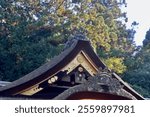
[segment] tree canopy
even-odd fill
[[[114,71],[123,76],[124,80],[128,82],[138,91],[146,97],[150,96],[149,89],[150,91],[150,63],[150,54],[149,56],[150,48],[150,30],[147,31],[142,47],[136,47],[136,46],[133,40],[136,32],[134,27],[138,25],[138,23],[133,21],[131,29],[127,29],[125,22],[129,21],[125,13],[121,11],[121,7],[126,7],[126,3],[125,0],[1,0],[0,3],[0,80],[11,81],[15,80],[26,74],[30,72],[60,53],[63,49],[65,44],[68,40],[70,36],[74,35],[77,31],[83,33],[91,43],[94,49],[107,66]]]
[[[107,65],[117,73],[122,74],[126,70],[126,66],[124,64],[124,59],[132,53],[135,47],[132,39],[133,35],[133,29],[127,29],[124,22],[127,21],[126,13],[123,13],[120,8],[122,6],[126,6],[125,0],[0,0],[0,31],[0,62],[1,66],[0,71],[0,78],[3,80],[7,80],[12,81],[30,72],[53,57],[61,52],[69,36],[74,34],[77,30],[78,31],[82,32],[89,40],[92,44],[93,47],[100,57],[105,61]]]
[[[137,48],[134,55],[128,59],[126,61],[128,68],[126,72],[124,74],[124,79],[132,85],[133,87],[134,88],[139,92],[145,97],[150,97],[150,67],[150,47],[149,43],[150,35],[150,31],[149,29],[146,33],[145,38],[143,41],[143,46],[139,47],[137,47]]]

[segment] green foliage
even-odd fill
[[[145,98],[149,98],[150,96],[149,89],[141,87],[141,85],[138,85],[134,84],[133,87],[136,91],[143,95]]]
[[[150,29],[146,32],[145,39],[143,41],[143,45],[144,47],[149,46],[150,46]]]
[[[67,40],[69,36],[73,34],[77,31],[83,32],[88,38],[99,55],[101,57],[108,62],[107,58],[112,58],[113,57],[117,59],[110,59],[109,63],[114,65],[113,70],[119,72],[117,73],[122,73],[125,69],[123,62],[124,53],[131,53],[134,47],[131,41],[128,41],[128,31],[125,25],[118,19],[126,19],[125,13],[121,13],[120,7],[126,3],[124,2],[117,2],[117,0],[110,0],[108,1],[102,0],[45,0],[7,0],[1,0],[0,5],[0,44],[0,76],[2,80],[8,80],[12,81],[30,72],[41,65],[54,56],[61,52],[63,45]]]
[[[57,47],[56,47],[52,45],[56,45],[58,40],[55,40],[54,44],[50,43],[53,37],[56,39],[56,34],[50,32],[54,29],[51,27],[42,27],[44,23],[42,22],[44,21],[36,21],[34,17],[33,16],[33,12],[37,11],[36,10],[36,9],[31,10],[31,7],[35,7],[38,6],[38,0],[37,2],[29,0],[24,2],[20,0],[12,1],[10,2],[6,0],[4,0],[0,2],[0,12],[2,13],[0,16],[0,31],[1,29],[0,36],[0,79],[3,80],[7,80],[11,81],[15,80],[24,75],[32,71],[56,55],[59,54],[62,49],[62,45],[57,45]]]
[[[130,84],[133,85],[133,89],[134,88],[138,91],[145,97],[150,97],[150,69],[150,48],[145,48],[144,46],[138,51],[137,51],[135,55],[127,59],[129,60],[127,61],[126,62],[127,67],[128,67],[126,72],[124,74],[124,80],[125,80],[130,83]]]
[[[121,74],[126,71],[126,67],[123,63],[123,59],[122,58],[118,58],[112,57],[113,58],[109,58],[103,61],[105,62],[105,63],[110,69],[119,74]]]

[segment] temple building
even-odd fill
[[[55,100],[75,99],[82,100],[82,99],[105,100],[143,100],[144,98],[134,90],[115,73],[108,69],[107,67],[100,59],[94,51],[89,41],[82,36],[75,36],[72,40],[68,42],[63,52],[59,55],[55,57],[49,62],[36,69],[30,73],[24,76],[17,80],[0,87],[0,99],[4,98],[5,99],[57,99]]]

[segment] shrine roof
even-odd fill
[[[14,95],[29,87],[31,87],[46,80],[48,80],[49,77],[51,77],[56,74],[64,67],[67,65],[82,51],[86,54],[95,65],[98,68],[102,68],[103,70],[106,66],[99,58],[95,52],[94,52],[92,47],[89,41],[87,40],[77,39],[79,40],[74,40],[72,44],[63,51],[62,53],[55,57],[50,61],[26,75],[17,80],[12,82],[5,86],[1,87],[0,88],[0,95]],[[113,73],[114,77],[122,84],[124,85],[124,89],[128,92],[129,92],[138,99],[144,99],[142,96],[135,91],[126,83],[115,73]]]
[[[26,87],[29,87],[38,83],[51,76],[55,74],[65,66],[81,51],[85,52],[97,66],[104,68],[105,66],[100,60],[98,56],[94,53],[92,46],[91,46],[89,41],[85,40],[75,40],[72,45],[63,51],[62,53],[55,57],[50,61],[41,66],[28,74],[22,77],[15,81],[14,81],[8,85],[1,87],[0,88],[0,94],[7,94],[21,91],[22,90]]]

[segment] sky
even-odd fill
[[[150,29],[150,0],[126,0],[127,4],[127,7],[125,9],[127,13],[128,21],[127,25],[128,27],[133,23],[131,22],[135,21],[140,24],[138,26],[136,29],[137,33],[136,31],[135,37],[135,41],[137,45],[142,45],[142,42],[145,37],[146,32]]]

